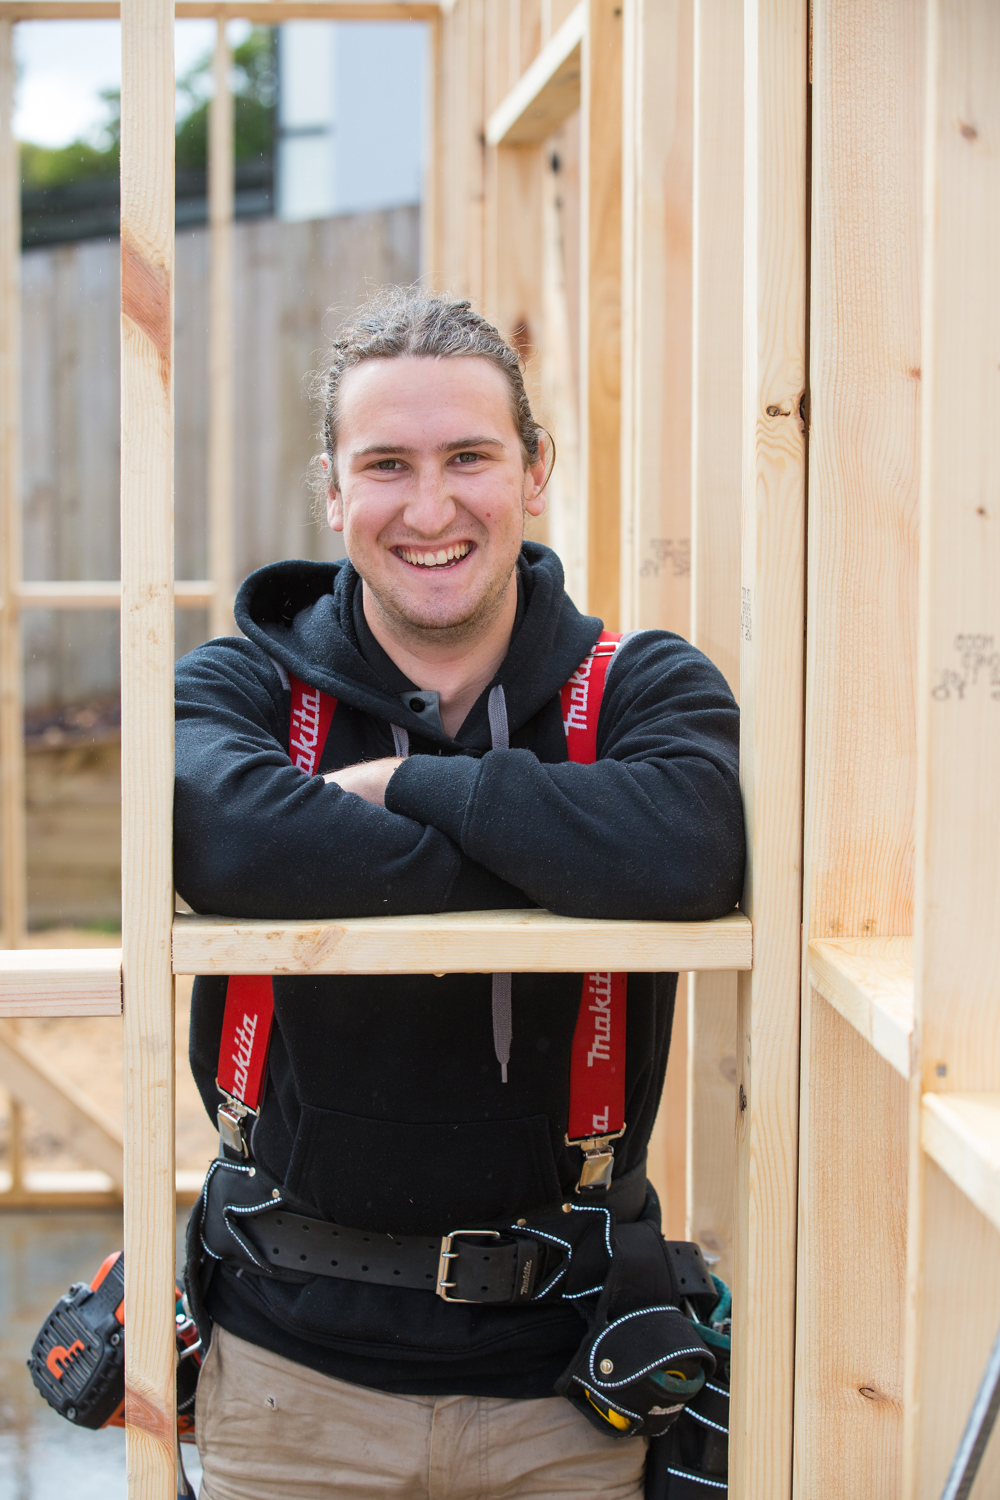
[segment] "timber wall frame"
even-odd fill
[[[686,1232],[732,1234],[735,1330],[730,1491],[739,1500],[933,1500],[939,1494],[1000,1318],[1000,462],[1000,276],[1000,11],[993,0],[812,0],[779,0],[454,0],[454,5],[178,2],[176,15],[431,19],[433,164],[425,204],[425,272],[476,297],[529,354],[529,377],[579,451],[551,525],[581,601],[617,627],[664,626],[692,633],[741,693],[749,869],[742,914],[709,924],[596,923],[519,913],[283,924],[174,916],[171,879],[173,6],[168,0],[123,0],[122,356],[123,954],[19,952],[20,917],[8,920],[0,983],[3,1015],[111,1013],[124,1002],[126,1065],[125,1193],[130,1496],[161,1500],[173,1494],[173,972],[338,972],[677,967],[690,974],[686,1056],[673,1065],[659,1150],[671,1233],[685,1232],[669,1184],[686,1183]],[[4,654],[0,682],[5,914],[17,907],[21,709],[9,696],[18,660],[19,554],[16,154],[10,131],[12,22],[20,17],[119,14],[106,0],[0,0],[0,255]],[[225,240],[218,238],[212,587],[229,608]],[[577,310],[572,283],[561,153],[579,164]],[[228,224],[224,120],[213,129],[213,231]],[[973,1494],[995,1494],[1000,1454],[992,1444]],[[673,566],[691,539],[691,575]]]

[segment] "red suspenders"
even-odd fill
[[[614,1157],[610,1142],[624,1132],[626,977],[625,973],[586,973],[572,1048],[567,1144],[580,1144],[585,1154],[580,1187],[603,1187],[610,1180]],[[228,1101],[218,1109],[220,1134],[224,1144],[238,1156],[246,1154],[240,1122],[248,1114],[257,1114],[262,1096],[273,1015],[273,988],[270,976],[232,975],[228,981],[216,1086]],[[607,671],[621,636],[604,631],[584,662],[560,691],[569,760],[590,765],[596,760],[597,725]],[[295,765],[309,776],[317,771],[338,700],[291,676],[290,755]]]

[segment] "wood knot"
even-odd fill
[[[959,127],[960,133],[965,140],[974,140],[978,138],[979,133],[977,128],[971,124],[964,122],[960,122]]]
[[[859,1388],[859,1394],[866,1399],[871,1401],[880,1402],[886,1399],[882,1393],[876,1388],[864,1385]]]
[[[773,418],[779,416],[787,416],[791,414],[789,409],[784,409],[778,404],[770,404],[765,409],[767,415]]]

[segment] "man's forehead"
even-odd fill
[[[433,452],[444,453],[470,448],[490,447],[504,449],[509,445],[497,434],[482,433],[475,435],[450,438],[432,444]],[[421,446],[405,443],[396,443],[389,440],[381,440],[351,449],[349,457],[354,458],[375,455],[387,455],[413,456],[421,451]]]

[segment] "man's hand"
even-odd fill
[[[324,780],[329,783],[335,783],[345,791],[353,793],[378,806],[383,806],[386,787],[395,770],[402,764],[402,759],[393,756],[369,762],[362,762],[325,775]]]

